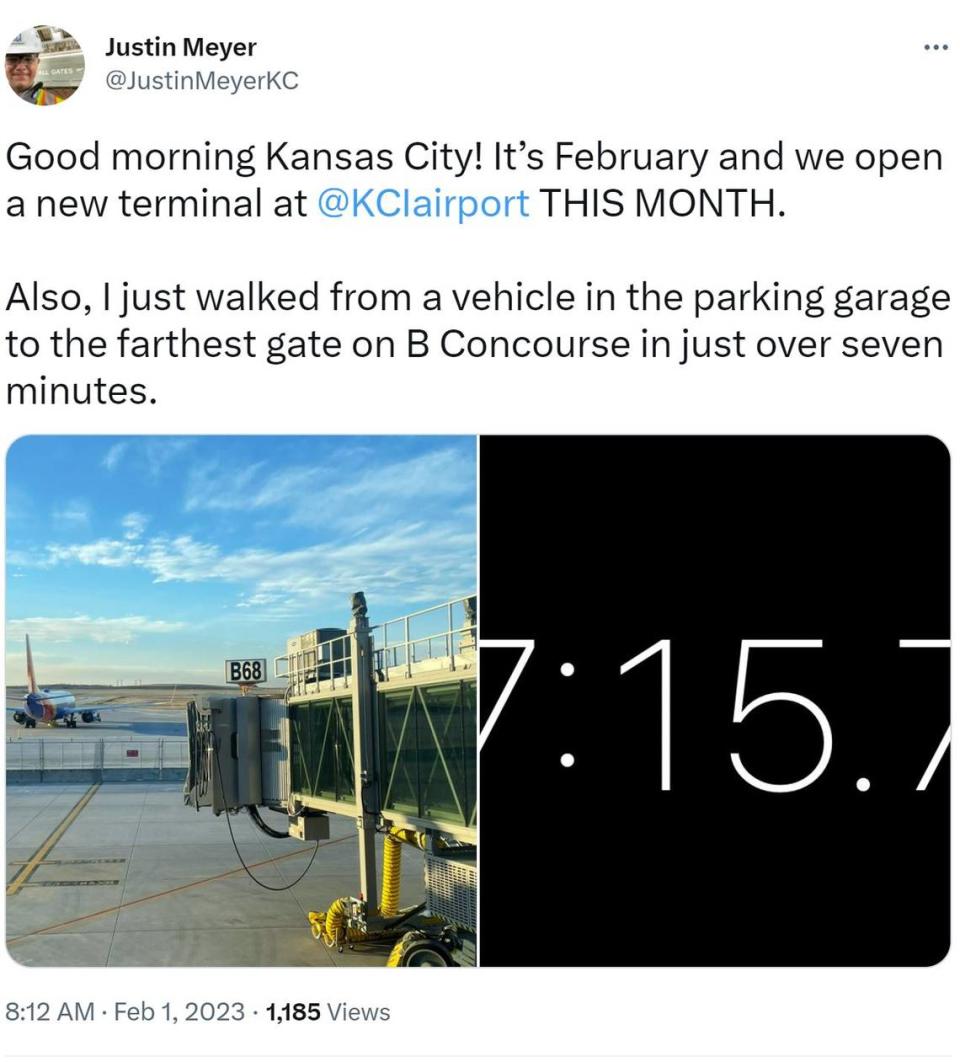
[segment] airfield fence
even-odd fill
[[[69,782],[179,781],[184,780],[189,760],[188,743],[185,738],[156,738],[143,740],[116,738],[47,740],[15,737],[6,739],[6,777],[8,784],[25,784],[47,781]]]

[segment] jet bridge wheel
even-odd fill
[[[416,939],[412,933],[403,941],[403,950],[397,965],[401,967],[451,967],[456,965],[447,947],[438,940],[430,939]]]

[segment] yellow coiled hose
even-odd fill
[[[400,841],[410,844],[423,850],[427,847],[429,840],[429,835],[424,832],[418,832],[412,829],[397,827],[391,827],[388,832],[388,836],[393,837]],[[442,838],[438,838],[438,842],[442,848],[443,846]]]
[[[334,901],[327,911],[309,911],[308,916],[314,938],[320,940],[328,947],[337,947],[345,943],[352,943],[365,939],[366,935],[358,929],[347,929],[344,925],[349,898],[344,896]]]
[[[402,852],[402,841],[391,834],[384,838],[383,868],[381,890],[380,911],[381,915],[388,918],[396,916],[399,912],[400,887]]]
[[[405,940],[402,936],[396,943],[392,949],[386,964],[386,968],[398,968],[406,946]]]
[[[402,854],[402,843],[410,844],[422,850],[427,848],[429,841],[428,834],[411,829],[391,826],[384,839],[383,875],[381,889],[380,914],[388,919],[399,914],[400,881]]]
[[[429,842],[428,834],[405,828],[391,827],[385,836],[380,906],[380,914],[386,918],[396,917],[399,913],[402,849],[404,843],[412,845],[422,850],[426,848]],[[350,901],[348,897],[341,897],[333,902],[327,911],[310,911],[308,917],[314,938],[322,941],[329,947],[338,947],[345,943],[351,943],[372,939],[372,935],[357,929],[349,929],[345,927],[346,912]],[[397,945],[391,954],[388,966],[396,966],[403,950]]]

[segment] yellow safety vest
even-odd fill
[[[35,91],[32,99],[34,104],[42,106],[59,104],[65,100],[52,92],[44,88],[40,88]]]

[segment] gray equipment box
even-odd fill
[[[288,674],[298,676],[302,682],[314,683],[342,676],[349,664],[350,649],[346,630],[341,628],[318,628],[287,640]]]
[[[289,817],[289,836],[302,841],[313,841],[328,840],[330,836],[330,820],[326,814],[302,815]]]
[[[208,697],[199,705],[191,701],[187,708],[187,726],[189,750],[189,766],[184,788],[185,803],[196,808],[209,807],[217,814],[250,806],[284,807],[287,799],[288,730],[285,704],[275,697]]]

